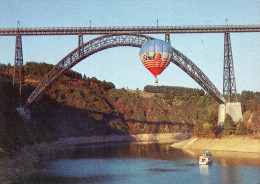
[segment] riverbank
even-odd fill
[[[187,140],[181,141],[182,142],[172,144],[171,147],[182,149],[199,150],[206,150],[227,151],[243,152],[254,153],[259,153],[260,155],[260,139],[257,139],[244,136],[229,136],[219,139],[198,138],[191,138]]]
[[[100,136],[78,137],[65,138],[54,141],[48,142],[44,142],[37,144],[24,146],[18,154],[13,158],[4,158],[0,159],[0,183],[10,183],[15,180],[19,178],[25,178],[36,172],[43,172],[41,167],[39,165],[40,160],[50,157],[55,151],[73,147],[78,145],[97,144],[115,143],[124,142],[149,143],[169,143],[178,142],[190,138],[191,134],[175,133],[164,133],[162,134],[148,134],[126,135],[118,135]]]
[[[187,134],[181,133],[163,133],[159,134],[148,134],[126,135],[116,135],[100,136],[78,137],[62,138],[56,141],[48,142],[43,142],[32,146],[37,150],[40,151],[45,151],[49,149],[56,149],[73,146],[78,145],[93,144],[108,143],[127,142],[131,142],[152,143],[168,143],[179,142],[190,138],[192,134],[188,133]]]

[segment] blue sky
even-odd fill
[[[17,21],[20,20],[20,27],[82,27],[89,26],[91,21],[91,27],[116,26],[156,26],[158,18],[159,26],[194,25],[225,25],[225,19],[228,19],[228,24],[237,25],[260,24],[260,0],[195,0],[87,0],[83,1],[53,0],[0,0],[0,28],[4,28],[17,27]],[[117,88],[142,89],[146,85],[154,85],[154,76],[143,66],[139,57],[139,48],[119,47],[102,51],[87,58],[71,69],[82,73],[89,77],[95,77],[101,80],[113,82]],[[216,34],[171,34],[171,38],[172,46],[191,59],[209,78],[222,93],[224,46],[224,34],[218,33]],[[260,91],[260,33],[231,33],[231,40],[236,78],[237,89],[239,93],[243,90]],[[22,36],[24,63],[30,61],[43,62],[55,64],[77,47],[78,40],[78,36]],[[179,68],[171,63],[159,77],[159,85],[184,86],[184,87],[201,88],[198,84]],[[0,63],[14,63],[15,37],[0,37]],[[97,36],[84,35],[84,42],[89,41]],[[159,39],[164,39],[164,35],[151,35]]]

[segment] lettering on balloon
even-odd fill
[[[142,56],[143,57],[143,61],[150,60],[157,60],[164,59],[160,57],[162,57],[160,53],[154,53],[151,57],[151,55],[148,54],[150,53],[147,53]],[[167,58],[164,58],[165,61]]]

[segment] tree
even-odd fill
[[[255,98],[251,100],[250,104],[250,108],[251,112],[256,112],[258,110],[257,103],[256,99]]]
[[[250,91],[242,91],[241,96],[240,94],[240,99],[242,107],[242,112],[244,112],[250,110],[250,103],[251,101],[254,97],[254,92]]]
[[[260,123],[259,112],[255,112],[254,114],[253,112],[252,120],[253,126],[252,127],[253,131],[257,134],[259,132],[260,128]]]
[[[227,112],[225,117],[224,124],[224,131],[228,134],[234,134],[235,132],[235,126],[233,122],[232,118]]]
[[[208,123],[203,123],[202,126],[203,131],[202,129],[202,135],[205,136],[210,137],[208,136],[213,136],[214,134],[214,126],[212,124]]]
[[[210,124],[215,125],[217,124],[218,118],[218,112],[216,111],[211,112],[209,115],[208,114],[207,120]]]
[[[86,75],[84,74],[82,79],[85,80],[87,79]]]
[[[245,121],[242,121],[239,126],[237,132],[237,134],[241,135],[245,135],[247,132],[247,128],[244,122]]]
[[[201,123],[196,122],[196,123],[193,130],[195,135],[198,136],[200,136],[202,133],[202,127]]]
[[[7,67],[8,70],[12,67],[10,63],[9,64],[8,62]]]

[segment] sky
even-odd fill
[[[91,27],[124,26],[156,26],[158,21],[158,26],[201,25],[225,25],[228,18],[228,25],[243,25],[260,24],[260,0],[155,0],[73,0],[0,0],[0,28],[16,28],[18,20],[21,27],[89,27],[91,22]],[[117,88],[134,89],[138,89],[142,90],[146,85],[155,85],[153,76],[143,65],[139,56],[139,48],[127,47],[116,47],[99,52],[85,59],[71,69],[90,77],[95,77],[98,79],[113,82]],[[224,33],[197,34],[171,34],[171,45],[185,55],[193,62],[204,72],[221,93],[223,90]],[[231,41],[237,90],[240,94],[243,90],[260,91],[260,33],[231,33]],[[29,61],[43,62],[55,65],[65,56],[77,47],[78,41],[78,36],[22,36],[23,56],[24,64]],[[172,63],[158,77],[159,81],[158,85],[179,86],[202,89],[199,85],[183,71]],[[15,45],[15,36],[0,36],[0,62],[5,64],[14,63]],[[99,36],[88,35],[84,35],[84,43]],[[159,39],[164,39],[163,33],[162,34],[149,35]]]

